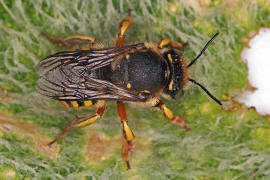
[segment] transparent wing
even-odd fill
[[[128,52],[144,48],[146,47],[142,44],[136,44],[127,46],[93,50],[83,50],[59,52],[46,58],[39,63],[37,67],[37,71],[41,77],[38,81],[37,86],[37,90],[42,94],[51,98],[62,100],[82,100],[103,99],[110,100],[133,101],[145,101],[147,98],[145,94],[141,94],[136,91],[131,91],[120,87],[108,81],[92,78],[87,75],[87,71],[97,69],[111,64],[111,63],[120,59]]]

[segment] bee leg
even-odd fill
[[[179,116],[174,114],[162,101],[158,101],[156,105],[154,106],[157,107],[161,110],[162,110],[165,117],[167,119],[172,123],[177,125],[183,128],[187,131],[190,129],[186,126],[186,123],[184,119]]]
[[[104,106],[100,107],[96,110],[96,114],[92,116],[88,117],[78,118],[80,117],[75,117],[61,133],[52,141],[47,145],[50,146],[61,139],[65,136],[71,131],[75,128],[80,128],[85,127],[92,124],[97,120],[101,118],[104,113],[106,106],[105,104]]]
[[[132,168],[130,167],[129,158],[134,147],[135,141],[135,137],[132,131],[128,125],[127,122],[125,107],[123,103],[123,102],[118,101],[117,104],[117,108],[120,119],[122,124],[123,134],[123,138],[122,153],[122,157],[126,163],[128,169]]]
[[[119,31],[117,39],[116,46],[122,46],[124,45],[125,33],[127,29],[129,29],[132,23],[131,13],[131,9],[129,9],[126,16],[122,19],[119,21],[118,25]]]
[[[82,46],[84,47],[80,49],[89,49],[91,48],[99,45],[96,40],[95,38],[88,36],[80,35],[76,35],[70,36],[64,39],[61,39],[48,36],[46,33],[42,32],[39,34],[43,36],[46,38],[50,41],[57,44],[70,48],[81,44],[89,44],[89,46]]]
[[[174,49],[183,50],[187,45],[188,47],[188,42],[187,42],[183,44],[176,42],[172,40],[166,39],[161,39],[158,46],[160,48],[168,47],[169,46]]]

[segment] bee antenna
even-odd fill
[[[213,99],[214,101],[220,105],[222,105],[222,103],[216,98],[202,85],[194,80],[189,78],[188,80],[197,85],[201,88],[207,93],[209,97]]]
[[[216,33],[207,43],[202,50],[198,56],[197,54],[197,57],[190,62],[187,67],[188,67],[188,68],[194,64],[205,51],[212,42],[218,35],[220,33]]]

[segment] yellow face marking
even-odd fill
[[[122,24],[120,31],[121,35],[124,35],[125,31],[129,28],[130,22],[128,21],[124,21]]]
[[[171,63],[173,63],[173,61],[171,55],[172,54],[168,54],[168,57]]]
[[[60,101],[61,105],[62,104],[67,108],[69,108],[69,106],[67,102],[65,101]]]
[[[70,101],[72,105],[72,107],[76,108],[80,106],[79,105],[77,101]]]
[[[167,46],[170,42],[170,40],[168,39],[162,39],[159,45],[162,49],[163,46]]]
[[[167,73],[168,78],[170,75],[170,70],[168,68]]]
[[[129,82],[127,85],[128,90],[129,89],[131,88],[131,84]]]
[[[164,111],[164,115],[165,113],[166,118],[171,119],[173,119],[174,115],[172,111],[164,105],[163,109]]]
[[[123,127],[126,137],[128,141],[132,141],[134,139],[134,135],[132,131],[129,127],[126,121],[123,122]]]
[[[89,107],[93,105],[92,101],[90,100],[86,100],[88,101],[84,101],[84,106]]]
[[[80,123],[75,126],[76,127],[84,127],[89,125],[93,123],[100,118],[100,115],[96,114],[96,115]]]
[[[126,56],[127,61],[130,57],[130,55],[128,53]]]
[[[173,89],[173,85],[174,81],[172,79],[169,85],[169,90],[171,91]]]

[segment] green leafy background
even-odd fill
[[[241,60],[240,54],[248,40],[252,31],[256,31],[262,26],[270,27],[270,2],[266,0],[194,0],[190,1],[164,0],[114,0],[94,1],[74,0],[70,1],[58,0],[0,0],[0,140],[0,179],[191,179],[207,180],[212,179],[270,179],[270,128],[269,117],[263,117],[255,111],[235,102],[233,98],[250,87],[247,80],[247,67]],[[38,78],[34,67],[41,59],[51,54],[66,49],[49,42],[38,34],[43,31],[52,36],[63,38],[73,34],[91,35],[107,46],[114,46],[116,37],[118,20],[123,17],[129,8],[133,9],[132,14],[134,23],[127,34],[126,43],[143,42],[157,42],[163,37],[182,42],[189,42],[189,46],[183,53],[188,61],[195,57],[214,33],[219,32],[219,36],[199,61],[190,69],[190,75],[205,86],[225,104],[221,108],[198,88],[192,85],[188,86],[183,96],[175,100],[165,102],[177,114],[185,118],[191,130],[187,132],[166,121],[161,112],[150,109],[143,109],[127,106],[129,123],[136,136],[136,148],[131,159],[132,170],[127,171],[120,154],[121,148],[121,126],[117,116],[115,103],[111,102],[103,118],[90,127],[74,131],[50,149],[45,145],[62,130],[75,115],[83,116],[94,112],[94,110],[74,110],[68,111],[57,102],[44,98],[35,91],[35,84]]]

